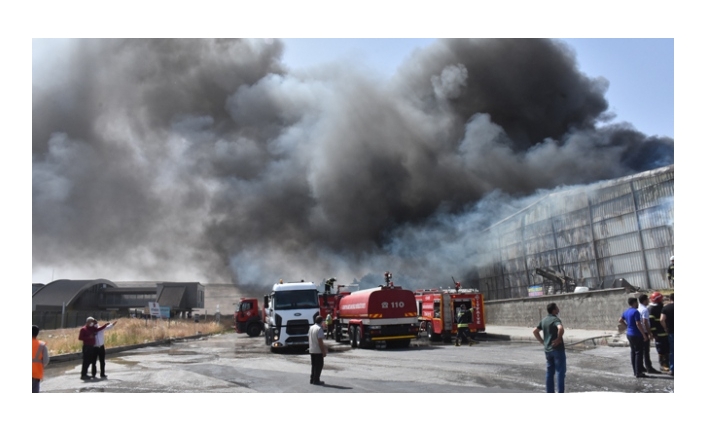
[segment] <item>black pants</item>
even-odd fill
[[[459,344],[459,341],[463,343],[469,342],[472,338],[471,337],[470,331],[468,327],[458,327],[457,330],[456,344]]]
[[[104,345],[99,347],[94,347],[94,355],[91,367],[92,372],[92,376],[96,377],[96,363],[99,362],[100,368],[100,375],[103,376],[105,375],[105,349]]]
[[[638,335],[634,336],[627,336],[630,346],[630,355],[634,376],[645,373],[641,369],[642,367],[644,351],[644,339],[642,335]]]
[[[323,354],[310,354],[311,358],[311,370],[310,383],[316,383],[320,382],[320,377],[323,369],[324,363],[324,358]]]
[[[82,349],[83,360],[82,365],[81,373],[81,377],[86,377],[87,375],[88,369],[90,365],[94,364],[95,360],[95,346],[88,346],[84,345]]]
[[[644,363],[643,372],[645,372],[649,369],[653,369],[652,362],[650,356],[651,341],[648,339],[647,341],[643,341],[644,346],[643,351],[643,357]]]

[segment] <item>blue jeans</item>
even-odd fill
[[[555,375],[556,373],[557,393],[564,393],[565,385],[566,363],[566,357],[564,348],[558,350],[554,350],[550,352],[545,352],[547,368],[546,373],[546,392],[551,393],[555,392]]]
[[[674,372],[674,334],[672,333],[673,334],[668,334],[668,338],[670,347],[669,362],[669,368],[671,372]]]

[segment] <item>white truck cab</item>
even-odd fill
[[[271,292],[264,297],[265,323],[264,327],[265,333],[265,343],[274,350],[294,347],[304,349],[308,348],[308,330],[314,323],[315,318],[320,314],[319,296],[317,286],[312,282],[299,282],[287,283],[281,282],[274,285]]]

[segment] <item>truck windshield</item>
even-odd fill
[[[317,308],[319,307],[318,298],[318,292],[315,290],[302,290],[300,291],[287,291],[275,292],[274,301],[276,309],[283,310]]]

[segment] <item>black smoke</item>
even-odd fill
[[[317,281],[334,275],[343,283],[381,273],[392,271],[396,282],[413,288],[450,284],[450,276],[467,273],[474,248],[473,234],[515,210],[538,191],[622,176],[673,163],[673,139],[645,135],[626,124],[601,125],[612,118],[605,97],[608,81],[583,75],[570,48],[552,40],[442,40],[411,55],[392,79],[383,79],[354,64],[335,64],[304,71],[289,71],[281,61],[284,45],[278,40],[136,40],[73,40],[48,80],[33,83],[33,266],[63,268],[65,278],[102,277],[115,280],[138,279],[229,281],[248,287],[268,286],[279,279]]]

